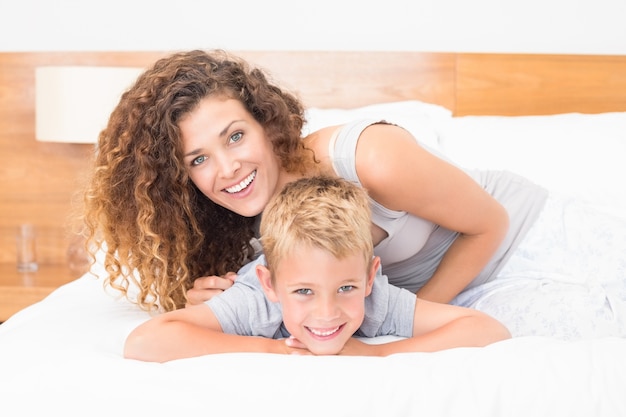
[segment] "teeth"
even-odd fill
[[[338,326],[335,328],[330,330],[326,330],[322,331],[316,329],[310,328],[308,328],[310,332],[318,336],[328,336],[333,334],[339,330],[340,326]]]
[[[256,175],[256,170],[251,173],[251,174],[238,184],[234,186],[226,188],[225,190],[229,193],[236,193],[241,191],[247,187],[254,179]]]

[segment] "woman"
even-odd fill
[[[235,271],[252,257],[259,216],[271,197],[287,183],[298,178],[320,174],[337,175],[358,183],[369,192],[373,212],[372,237],[389,282],[417,293],[420,298],[448,303],[463,291],[496,279],[540,215],[544,216],[548,192],[542,188],[509,172],[464,171],[419,144],[419,140],[401,127],[378,120],[357,121],[343,126],[328,126],[302,139],[303,106],[296,96],[270,82],[262,71],[223,51],[192,51],[174,54],[155,63],[120,100],[100,138],[93,179],[87,194],[87,223],[97,243],[106,243],[106,266],[112,286],[126,293],[131,281],[139,286],[138,302],[143,308],[171,310],[205,301],[231,286]]]

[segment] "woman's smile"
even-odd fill
[[[230,194],[234,194],[239,193],[247,188],[254,180],[256,176],[257,172],[255,169],[251,174],[249,174],[246,178],[236,185],[225,188],[223,190]]]

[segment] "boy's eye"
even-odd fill
[[[235,143],[242,139],[242,134],[241,132],[237,132],[235,133],[229,137],[229,142],[231,143]]]
[[[294,292],[301,295],[308,295],[312,294],[312,290],[311,290],[307,288],[302,288],[304,289],[299,289]]]
[[[207,159],[206,156],[200,156],[192,160],[191,164],[193,165],[191,166],[196,166],[202,163]]]
[[[348,292],[354,289],[355,287],[352,285],[344,285],[339,288],[339,292]]]

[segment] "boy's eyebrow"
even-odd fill
[[[319,282],[317,281],[312,281],[314,282],[306,281],[302,281],[296,280],[292,281],[290,280],[286,285],[289,287],[310,287],[315,285]]]
[[[296,281],[296,280],[289,282],[288,287],[312,287],[318,284],[323,278],[313,281],[307,280],[309,281]],[[359,277],[353,277],[347,278],[341,280],[338,284],[341,285],[355,284],[359,284],[363,282],[363,278]]]

